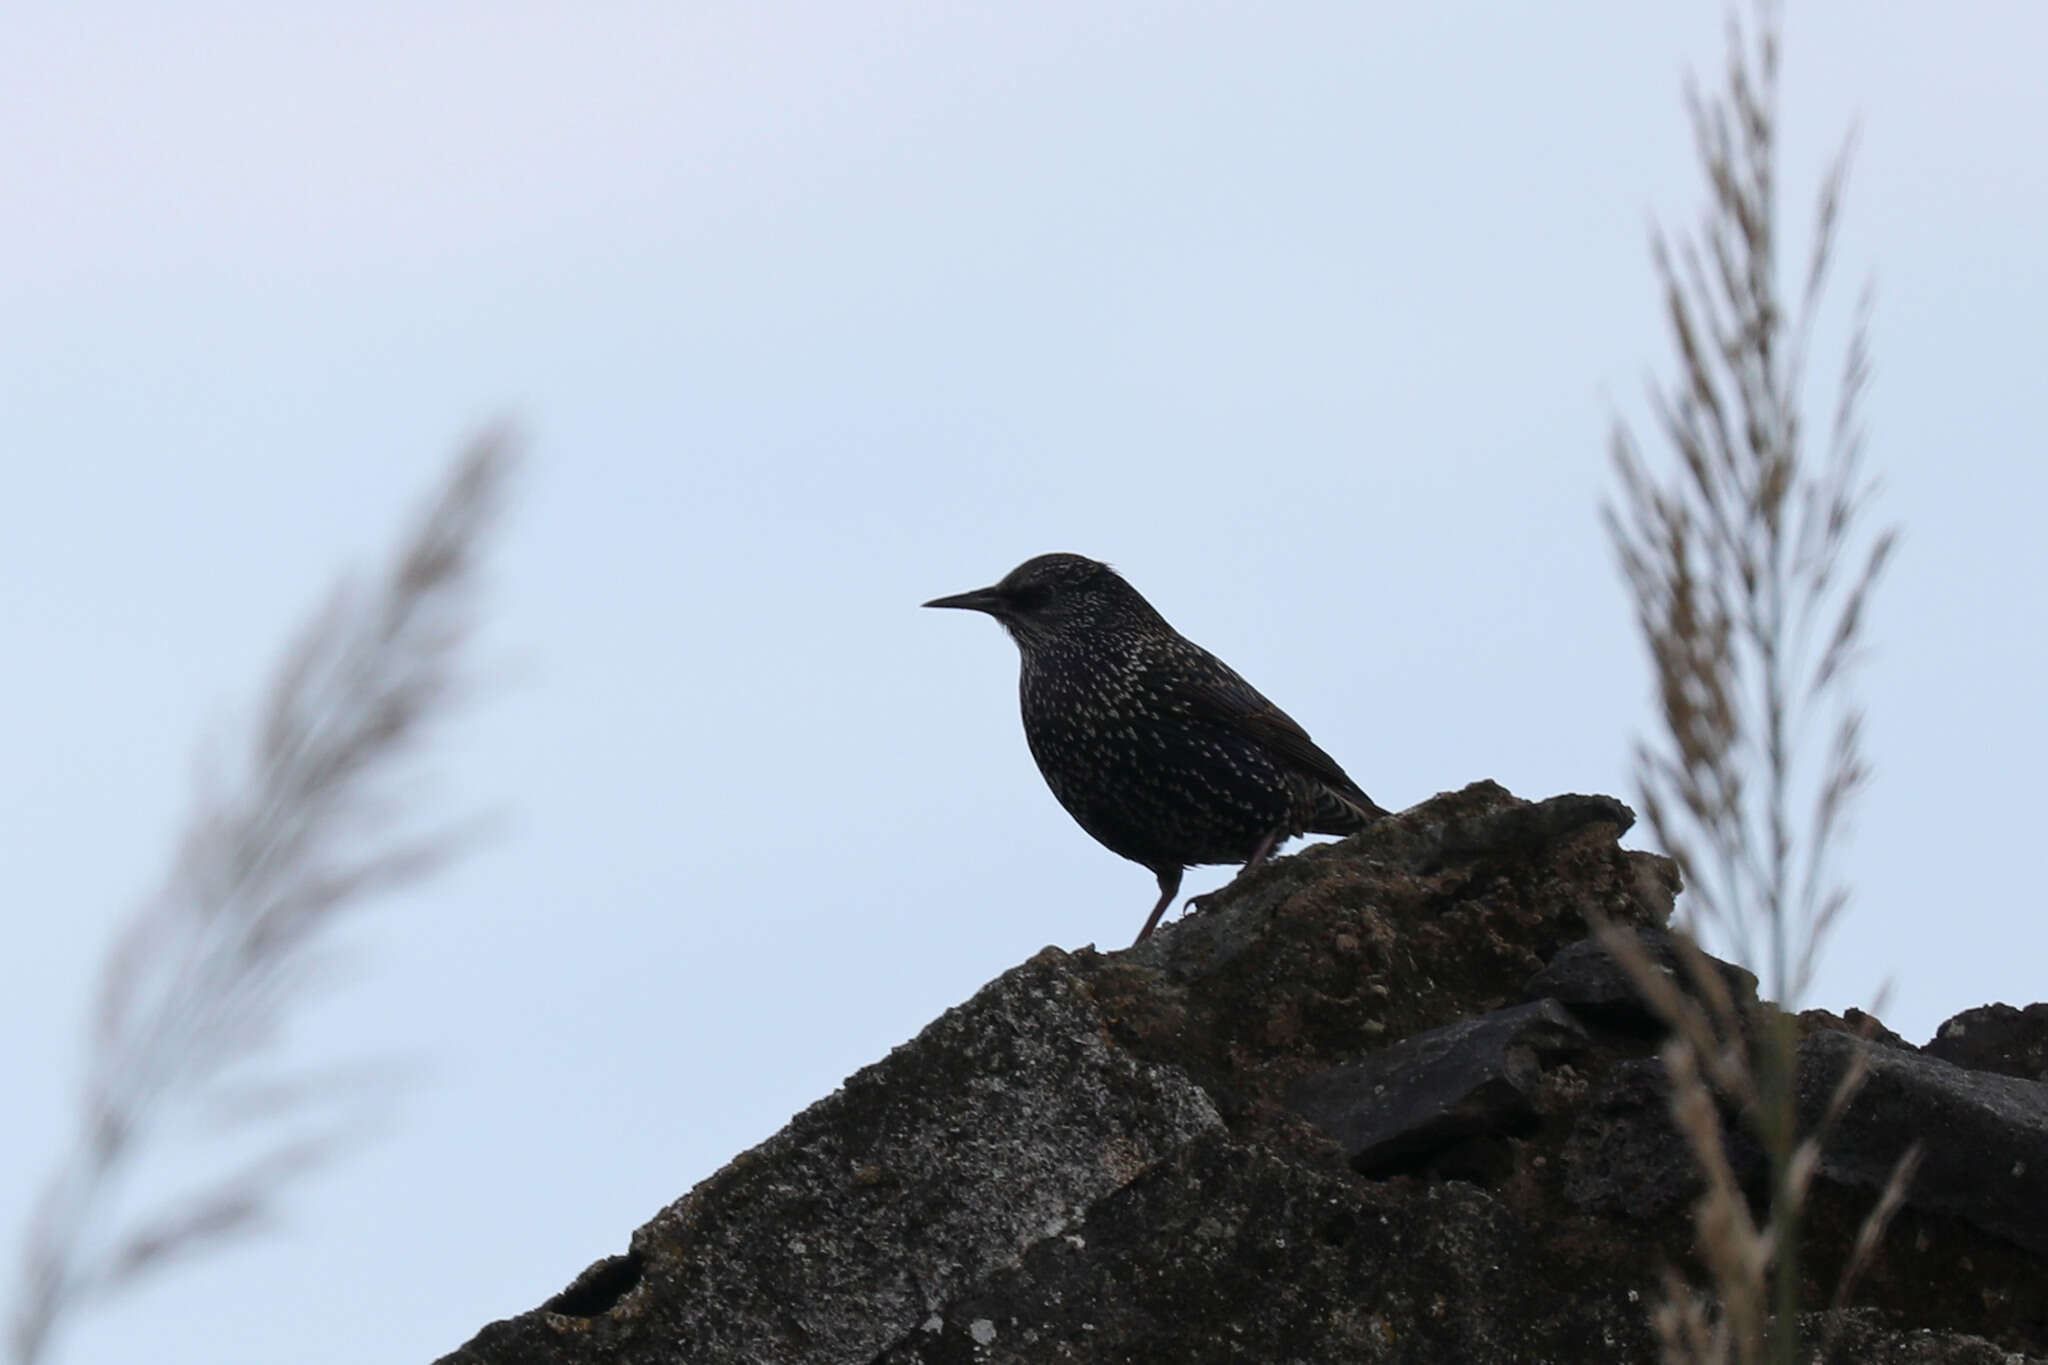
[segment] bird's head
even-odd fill
[[[1018,566],[993,586],[925,602],[923,606],[975,610],[992,615],[1025,648],[1087,633],[1156,621],[1158,616],[1144,599],[1107,564],[1073,554],[1058,553],[1038,556]]]

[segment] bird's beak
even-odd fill
[[[994,615],[1002,615],[1007,609],[1006,598],[994,588],[990,587],[935,599],[922,604],[924,607],[965,609],[979,611]]]

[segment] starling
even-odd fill
[[[1048,554],[1026,561],[992,587],[936,599],[924,606],[984,611],[1002,624],[1021,650],[1021,712],[1028,745],[1051,791],[1083,829],[1108,849],[1153,871],[1161,893],[1136,941],[1148,937],[1177,892],[1186,866],[1260,862],[1284,839],[1303,833],[1349,834],[1386,815],[1300,727],[1220,660],[1178,634],[1136,590],[1106,564],[1073,554]]]

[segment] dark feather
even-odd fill
[[[991,587],[933,600],[928,606],[982,611],[1000,621],[1020,648],[1022,716],[1033,755],[1053,792],[1079,824],[1105,847],[1154,871],[1161,894],[1140,936],[1147,935],[1175,894],[1183,867],[1222,862],[1257,862],[1287,838],[1303,833],[1352,834],[1385,815],[1303,728],[1219,660],[1177,632],[1108,565],[1076,555],[1047,555],[1028,561]]]
[[[1368,820],[1385,814],[1328,753],[1317,746],[1300,725],[1220,661],[1208,656],[1216,671],[1212,678],[1196,678],[1184,675],[1178,681],[1177,696],[1188,704],[1192,715],[1245,737],[1300,775],[1328,787],[1344,804],[1354,806]]]

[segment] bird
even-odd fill
[[[1135,942],[1144,943],[1176,896],[1187,866],[1262,862],[1284,840],[1303,833],[1352,834],[1387,815],[1301,727],[1214,655],[1182,636],[1111,566],[1081,555],[1055,552],[1027,560],[990,587],[933,599],[922,606],[983,612],[1000,623],[1021,651],[1020,702],[1027,744],[1052,794],[1086,833],[1111,851],[1154,872],[1160,894]]]

